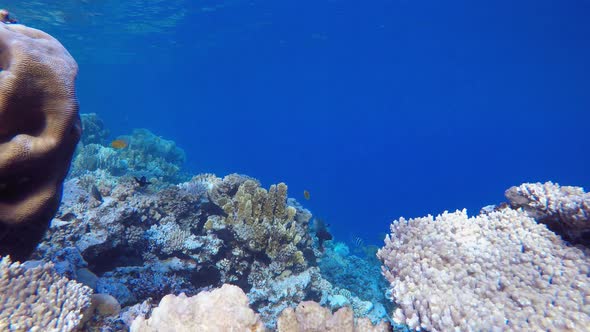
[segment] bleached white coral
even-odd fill
[[[377,254],[383,262],[383,273],[391,283],[393,300],[399,305],[393,317],[396,322],[406,323],[413,329],[425,329],[430,331],[467,330],[563,330],[580,331],[590,326],[590,263],[588,257],[579,249],[567,246],[560,238],[522,211],[509,208],[469,218],[465,210],[440,215],[435,218],[431,216],[407,220],[402,218],[393,222],[391,226],[391,235],[386,236],[385,245]]]
[[[203,261],[209,259],[218,252],[223,242],[214,236],[199,236],[192,234],[189,230],[181,228],[177,223],[170,222],[152,225],[147,231],[146,235],[151,245],[157,247],[163,254],[170,255],[175,252],[181,252],[190,256],[199,261]]]
[[[11,262],[9,257],[4,257],[0,262],[0,331],[72,331],[78,327],[84,312],[90,305],[91,289],[78,283],[59,276],[53,270],[53,264],[44,264],[28,269],[18,262]]]

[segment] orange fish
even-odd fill
[[[310,198],[310,194],[308,190],[304,190],[303,193],[304,198],[307,200],[311,199]]]
[[[128,146],[128,142],[126,140],[122,139],[117,139],[113,141],[112,140],[111,144],[110,144],[112,148],[118,149],[122,149],[127,147]]]

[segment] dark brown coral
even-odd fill
[[[77,64],[64,47],[55,39],[44,32],[17,24],[0,23],[0,255],[10,254],[16,260],[26,259],[41,239],[60,202],[63,180],[68,171],[72,155],[81,134],[81,128],[75,91],[75,78],[77,74]]]

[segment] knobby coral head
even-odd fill
[[[41,31],[18,24],[4,24],[8,17],[7,12],[0,12],[0,71],[0,255],[10,255],[18,260],[26,259],[42,237],[60,202],[63,181],[68,171],[73,153],[81,134],[81,128],[75,89],[75,80],[78,68],[75,61],[68,52],[56,39]]]

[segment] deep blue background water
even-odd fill
[[[211,172],[222,175],[237,171],[260,179],[265,186],[281,181],[288,183],[290,194],[327,221],[340,240],[353,235],[377,242],[389,223],[400,216],[415,217],[466,207],[472,215],[485,205],[501,202],[505,188],[527,181],[554,181],[569,185],[590,186],[590,140],[588,134],[590,115],[590,4],[586,1],[337,1],[314,0],[276,1],[233,2],[215,10],[202,10],[210,2],[188,5],[188,15],[175,30],[139,38],[125,45],[135,55],[135,61],[118,62],[116,57],[80,61],[79,94],[83,112],[99,112],[115,134],[124,134],[136,127],[145,127],[166,138],[174,139],[187,152],[189,169],[194,173]],[[106,54],[113,41],[99,36],[86,41],[103,44]],[[303,199],[304,188],[312,193],[309,202]]]

